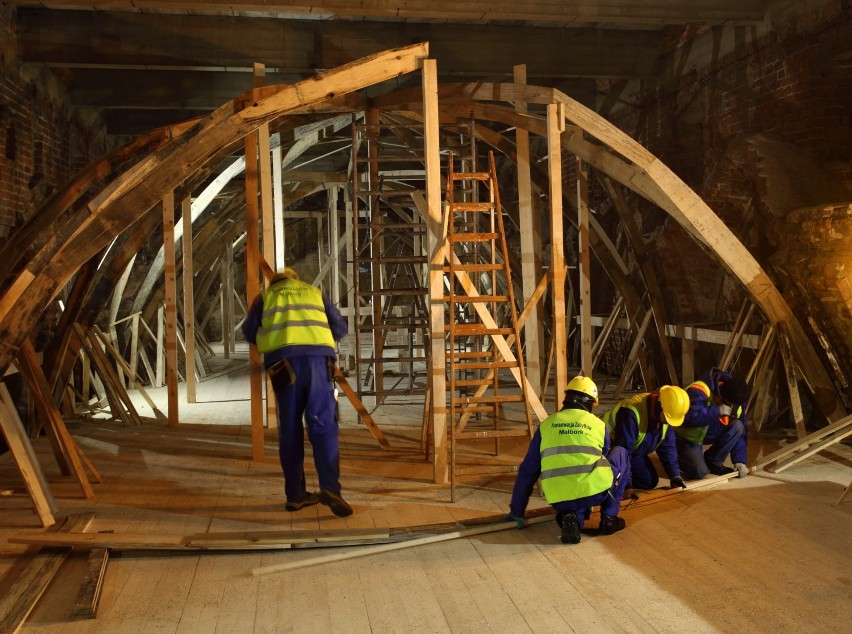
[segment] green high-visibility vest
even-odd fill
[[[708,425],[697,427],[693,426],[689,427],[683,425],[675,429],[676,436],[696,445],[703,445],[704,441],[709,429]],[[715,398],[709,386],[706,382],[698,380],[692,383],[686,389],[698,388],[705,396],[705,406],[709,406],[715,404]],[[736,419],[741,417],[743,409],[739,404],[733,414],[732,418]]]
[[[286,346],[301,345],[328,346],[333,355],[335,344],[326,315],[321,291],[312,285],[295,279],[286,278],[274,283],[262,293],[263,309],[261,324],[256,337],[256,344],[259,352],[266,353]]]
[[[608,460],[603,456],[606,428],[605,423],[595,415],[578,409],[568,409],[549,416],[540,424],[541,444],[540,450],[541,464],[541,487],[549,504],[583,498],[608,490],[613,484],[613,472]]]
[[[630,409],[633,413],[637,422],[638,431],[636,440],[633,446],[633,450],[637,450],[641,445],[647,433],[649,421],[650,421],[649,400],[650,393],[644,393],[635,395],[623,400],[612,409],[606,412],[602,417],[610,431],[614,432],[616,424],[616,417],[619,410],[624,407]],[[662,433],[660,437],[660,441],[655,445],[651,451],[655,451],[665,438],[668,431],[669,425],[665,422],[662,427]]]

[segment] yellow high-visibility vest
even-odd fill
[[[261,324],[256,337],[256,344],[259,351],[265,353],[287,346],[300,345],[328,346],[333,355],[335,344],[326,315],[321,291],[312,285],[295,279],[286,278],[273,284],[262,293],[263,309]]]

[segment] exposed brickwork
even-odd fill
[[[13,9],[4,3],[0,8],[0,38],[5,43],[0,50],[0,172],[0,239],[5,238],[13,227],[32,215],[41,203],[83,166],[107,150],[107,140],[103,124],[90,113],[73,110],[68,103],[64,86],[50,71],[18,63],[14,58],[15,19]]]
[[[760,27],[722,26],[702,29],[671,27],[664,38],[663,81],[637,98],[637,107],[617,114],[616,123],[649,149],[700,195],[747,247],[796,306],[823,305],[811,312],[822,332],[840,335],[842,350],[848,350],[852,331],[826,316],[843,304],[835,277],[829,282],[824,273],[845,263],[820,261],[819,271],[809,267],[811,279],[800,285],[785,284],[781,252],[790,254],[789,244],[801,237],[787,219],[796,210],[849,201],[852,183],[852,78],[849,44],[852,39],[852,17],[848,1],[804,0],[800,2],[773,5],[775,12]],[[652,236],[674,319],[681,321],[723,321],[734,317],[743,298],[738,286],[672,221],[648,206],[640,206],[646,237]],[[810,248],[819,251],[821,241],[816,237]],[[831,250],[826,257],[840,257],[839,252]],[[656,218],[656,229],[648,221]]]

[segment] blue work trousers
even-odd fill
[[[656,488],[659,482],[659,476],[653,463],[649,456],[632,454],[630,459],[631,475],[630,479],[631,485],[634,489],[645,490],[652,490]]]
[[[582,529],[587,513],[591,511],[591,506],[600,505],[600,515],[617,516],[625,489],[630,479],[630,458],[627,450],[619,446],[612,448],[607,458],[611,466],[614,478],[612,486],[607,490],[597,494],[576,500],[558,502],[552,505],[558,517],[567,512],[574,512],[577,517],[580,529]]]
[[[284,476],[287,502],[301,501],[306,496],[306,487],[304,467],[304,422],[307,426],[320,488],[340,493],[338,427],[333,382],[330,377],[328,358],[323,356],[300,356],[286,359],[295,374],[293,381],[286,370],[274,374],[271,379],[277,403],[279,440],[279,456]]]
[[[709,465],[722,466],[745,431],[745,427],[741,420],[736,419],[723,428],[722,432],[712,439],[707,450],[703,450],[704,445],[696,445],[680,437],[676,438],[676,446],[680,468],[688,480],[703,479],[709,472]]]

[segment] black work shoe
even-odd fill
[[[325,489],[320,492],[319,500],[321,503],[329,507],[334,514],[339,517],[345,517],[351,515],[353,511],[352,507],[341,497],[340,493]]]
[[[580,542],[581,538],[579,523],[577,517],[574,512],[567,512],[562,515],[561,524],[561,542],[567,544],[576,544]]]
[[[303,508],[314,505],[320,502],[320,495],[314,492],[307,492],[302,500],[296,501],[288,501],[285,505],[285,509],[290,512],[297,511]]]
[[[625,519],[615,516],[601,515],[601,519],[599,531],[599,535],[609,535],[624,529],[626,525]]]
[[[710,473],[717,476],[727,475],[735,472],[735,469],[728,467],[724,465],[720,465],[713,463],[707,465]]]

